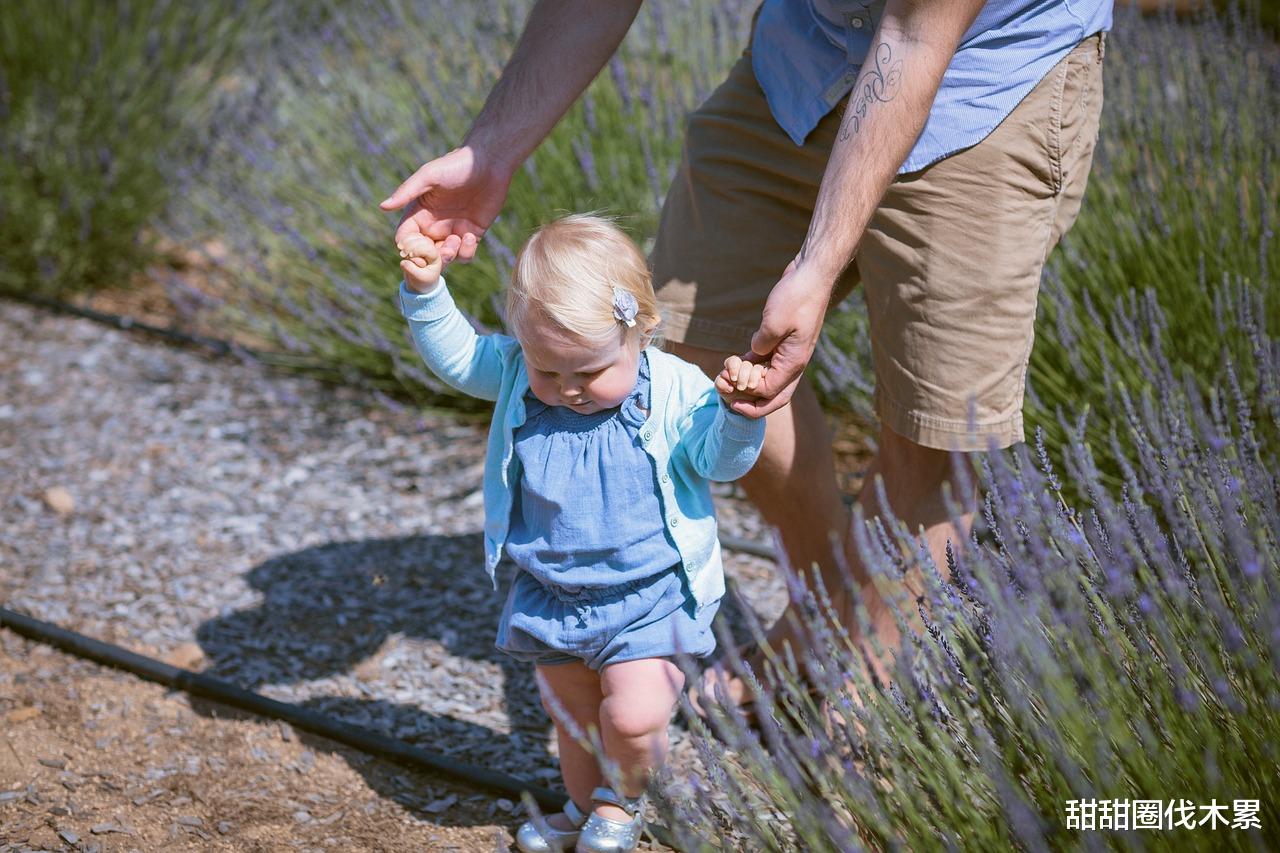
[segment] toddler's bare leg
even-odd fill
[[[603,698],[601,690],[601,675],[580,662],[562,664],[536,666],[562,710],[556,710],[543,691],[542,704],[555,723],[562,774],[567,789],[575,804],[586,814],[591,810],[590,794],[595,788],[604,782],[596,757],[581,745],[560,721],[559,715],[566,712],[583,733],[600,729],[599,711]],[[563,815],[556,814],[548,819],[556,829],[567,830],[572,827]]]
[[[684,676],[673,662],[664,658],[650,658],[608,665],[602,668],[600,678],[603,700],[598,708],[602,739],[608,757],[619,764],[623,779],[622,796],[638,797],[645,789],[650,771],[665,761],[668,744],[668,726],[684,682]],[[595,810],[602,816],[621,821],[628,821],[628,815],[615,805],[601,804]]]

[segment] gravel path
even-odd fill
[[[296,702],[463,760],[559,786],[554,741],[529,671],[492,649],[494,630],[512,567],[500,568],[501,593],[492,591],[481,567],[483,425],[443,416],[392,411],[362,391],[272,373],[257,365],[164,346],[91,323],[0,301],[0,602],[39,618],[212,674],[282,700]],[[421,791],[375,785],[379,762],[346,762],[362,781],[422,824],[476,828],[478,849],[493,849],[494,828],[519,825],[519,808],[441,779]],[[784,591],[767,560],[726,552],[730,581],[767,622],[783,609]],[[754,511],[725,486],[718,497],[724,531],[760,541],[769,539]],[[0,715],[17,712],[18,673],[0,657]],[[673,767],[694,760],[685,732],[673,726]],[[0,778],[0,792],[32,784],[29,778]],[[0,800],[0,843],[11,823]],[[733,623],[736,601],[721,608]],[[328,828],[341,837],[342,820]]]

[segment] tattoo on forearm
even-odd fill
[[[885,41],[876,46],[874,58],[869,65],[865,65],[854,91],[850,94],[840,138],[844,141],[859,132],[871,105],[876,102],[884,103],[892,100],[900,90],[902,75],[902,59],[894,57],[892,47]]]

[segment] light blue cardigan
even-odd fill
[[[765,419],[752,419],[725,408],[710,379],[695,366],[653,346],[648,350],[652,384],[651,410],[640,430],[642,445],[654,463],[667,530],[678,551],[698,607],[718,600],[726,590],[709,481],[729,481],[745,475],[757,459],[764,438]],[[413,292],[401,282],[400,307],[409,324],[416,347],[432,371],[446,383],[472,396],[496,402],[488,438],[484,483],[486,569],[497,590],[495,571],[508,533],[513,489],[518,486],[519,462],[513,451],[513,433],[526,419],[524,396],[530,386],[520,346],[514,338],[501,334],[479,335],[457,308],[442,278],[440,284],[424,295]]]

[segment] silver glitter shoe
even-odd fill
[[[559,830],[552,826],[548,825],[545,833],[540,831],[531,819],[520,826],[516,836],[516,847],[524,853],[558,853],[572,849],[579,836],[581,828],[588,818],[570,799],[565,804],[563,812],[573,826],[573,830]]]
[[[628,813],[632,819],[626,823],[606,818],[593,812],[583,826],[577,842],[576,853],[628,853],[635,850],[639,842],[644,826],[643,814],[645,795],[634,798],[623,797],[609,787],[602,786],[595,789],[591,796],[593,803],[600,802],[616,805]]]

